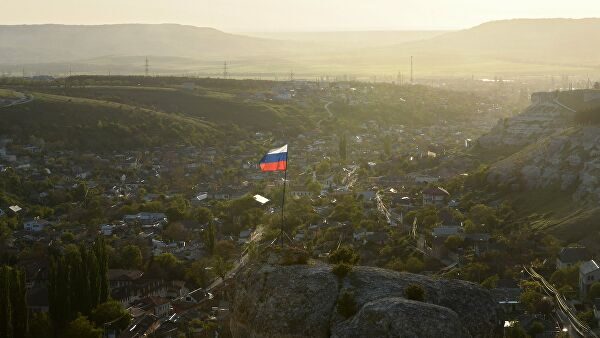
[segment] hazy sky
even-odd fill
[[[299,31],[344,30],[408,29],[449,29],[466,28],[490,20],[514,18],[569,17],[573,18],[600,17],[600,0],[572,0],[568,1],[548,0],[0,0],[2,4],[0,12],[0,24],[62,23],[67,24],[137,23],[177,23],[213,27],[228,31]]]

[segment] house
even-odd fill
[[[443,188],[439,187],[434,187],[423,190],[422,195],[423,201],[423,205],[440,205],[444,204],[450,195],[448,191]]]
[[[142,277],[144,273],[138,270],[113,269],[109,269],[108,273],[109,285],[111,289],[112,289],[124,286],[132,285],[136,281]]]
[[[247,243],[251,238],[253,231],[252,229],[248,229],[240,231],[238,239],[238,244],[240,244]]]
[[[126,223],[131,224],[139,222],[142,225],[155,225],[166,224],[168,220],[166,214],[162,213],[142,212],[136,214],[131,214],[123,216],[123,221]]]
[[[294,189],[290,192],[291,196],[295,197],[296,198],[306,197],[310,197],[314,194],[310,191],[302,188],[296,188],[298,189]]]
[[[501,311],[501,315],[505,320],[510,318],[509,314],[513,314],[517,311],[520,304],[520,298],[522,291],[518,284],[515,280],[509,279],[500,279],[496,284],[495,288],[491,290],[492,295],[498,304]]]
[[[556,262],[556,268],[559,269],[567,268],[584,261],[591,259],[591,256],[589,252],[586,247],[580,246],[570,246],[568,247],[563,247],[557,257]]]
[[[169,314],[171,307],[171,303],[169,299],[161,297],[155,296],[150,296],[141,299],[133,305],[145,311],[148,314],[152,314],[159,318],[163,317]]]
[[[600,323],[600,298],[595,298],[593,301],[593,311],[595,319]]]
[[[590,260],[585,262],[580,265],[579,272],[579,294],[581,298],[585,298],[590,287],[593,283],[600,280],[600,267],[594,260]]]
[[[36,232],[37,232],[44,230],[47,226],[51,225],[49,224],[51,223],[44,219],[39,219],[41,218],[37,217],[35,219],[24,222],[23,226],[25,231]]]
[[[121,338],[148,337],[151,334],[157,329],[160,324],[157,317],[151,314],[147,314],[136,318],[132,322],[129,327],[124,330],[120,333],[118,337]]]
[[[101,226],[101,233],[105,236],[112,236],[113,232],[113,231],[115,227],[114,225],[105,224]]]

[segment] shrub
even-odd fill
[[[343,291],[338,299],[337,304],[337,312],[345,318],[348,318],[354,315],[357,311],[357,304],[354,297],[354,293],[347,291]]]
[[[329,261],[334,264],[347,263],[345,264],[355,265],[360,259],[359,255],[355,252],[353,248],[349,246],[342,246],[332,252],[329,258]]]
[[[308,263],[309,254],[305,251],[300,249],[288,247],[281,250],[281,254],[280,263],[282,265],[304,265]]]
[[[425,300],[425,292],[424,288],[420,285],[416,284],[410,284],[405,288],[404,293],[406,298],[410,300],[418,301],[422,301],[421,302]]]
[[[338,278],[342,279],[349,274],[352,270],[352,266],[344,263],[340,263],[342,264],[338,264],[333,267],[332,271]]]

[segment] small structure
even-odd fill
[[[443,205],[450,196],[449,192],[443,188],[439,187],[433,187],[435,188],[430,188],[423,190],[422,194],[423,200],[423,205]]]
[[[581,264],[579,270],[579,289],[581,298],[586,298],[588,292],[591,285],[595,282],[600,280],[600,267],[594,260],[590,260]]]
[[[563,247],[557,257],[556,262],[556,268],[559,269],[567,268],[584,261],[591,259],[591,256],[586,247],[580,246],[571,246],[567,247]]]
[[[35,219],[24,222],[23,226],[25,231],[36,232],[37,232],[44,230],[47,226],[51,225],[49,224],[51,223],[44,219],[39,219],[41,218],[37,217]]]

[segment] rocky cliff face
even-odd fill
[[[493,182],[507,184],[517,184],[528,189],[535,189],[553,187],[572,192],[572,196],[575,201],[580,201],[584,199],[600,200],[600,127],[592,126],[585,127],[572,127],[542,139],[507,158],[491,166],[488,179]]]
[[[333,274],[330,265],[282,265],[265,262],[249,266],[236,276],[236,289],[233,301],[230,326],[233,337],[281,337],[288,338],[323,337],[492,337],[497,324],[496,305],[489,292],[478,285],[462,281],[435,279],[424,276],[369,267],[355,267],[343,280]],[[339,295],[351,291],[357,306],[355,314],[347,318],[338,313],[337,306]],[[404,291],[409,284],[420,284],[426,291],[425,302],[413,301],[405,298]]]

